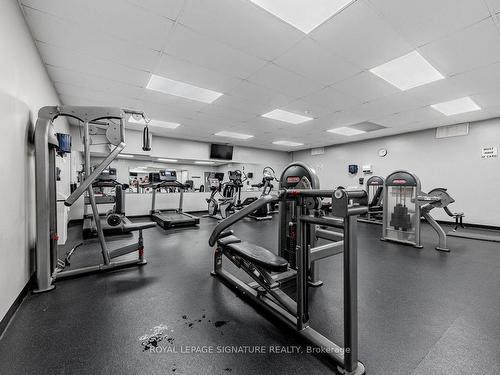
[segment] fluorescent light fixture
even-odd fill
[[[270,13],[303,32],[307,34],[323,23],[331,17],[353,2],[354,0],[268,0],[249,0],[253,3],[261,7]]]
[[[158,158],[157,161],[164,162],[168,162],[175,163],[179,161],[176,159],[170,159],[162,158]]]
[[[369,71],[374,74],[403,91],[446,78],[425,59],[416,51],[413,52],[395,59],[372,69]]]
[[[338,127],[340,128],[329,129],[328,132],[329,132],[346,136],[352,136],[361,134],[366,133],[366,131],[355,129],[348,127]]]
[[[148,124],[148,125],[152,126],[156,126],[167,129],[176,129],[176,128],[181,125],[179,123],[169,122],[159,120],[151,119]],[[141,118],[137,120],[132,116],[131,115],[128,121],[130,123],[132,123],[144,125],[146,124],[145,120],[141,117]]]
[[[146,87],[148,89],[176,96],[198,101],[205,103],[211,103],[223,95],[222,93],[199,87],[186,83],[169,79],[167,78],[152,74],[150,79]]]
[[[287,141],[281,140],[282,141],[277,141],[271,142],[276,145],[292,147],[296,147],[304,145],[303,143],[295,142],[291,141]]]
[[[312,120],[313,120],[313,118],[293,113],[279,109],[276,109],[272,111],[262,115],[262,117],[263,117],[280,121],[293,124],[298,124]]]
[[[212,161],[196,161],[193,163],[203,165],[211,165],[216,163]]]
[[[249,139],[255,137],[252,135],[245,134],[234,132],[224,131],[220,131],[220,132],[213,134],[216,136],[226,137],[231,138],[240,139],[244,140]]]
[[[470,97],[464,97],[458,99],[431,105],[432,108],[442,113],[447,116],[459,114],[473,111],[482,110]]]
[[[126,154],[118,154],[118,157],[127,158],[134,158],[134,155]]]

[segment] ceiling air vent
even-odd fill
[[[459,124],[446,126],[436,128],[436,138],[445,138],[468,135],[469,131],[469,123],[461,123],[463,124]]]

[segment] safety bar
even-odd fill
[[[278,201],[278,197],[273,195],[265,195],[260,197],[256,200],[247,206],[231,215],[227,218],[218,223],[218,224],[214,229],[209,239],[209,245],[214,246],[221,233],[227,228],[251,214],[258,209],[274,201]]]

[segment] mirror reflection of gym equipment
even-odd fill
[[[129,233],[129,228],[133,228],[132,223],[125,215],[125,202],[126,196],[125,192],[128,188],[128,184],[122,184],[116,181],[116,168],[107,167],[101,174],[97,176],[96,181],[91,184],[94,191],[96,204],[101,205],[106,205],[113,204],[113,207],[104,213],[100,213],[102,231],[107,235],[114,234],[120,234]],[[93,214],[88,214],[88,208],[91,204],[88,194],[85,194],[84,203],[83,237],[86,238],[97,235],[97,229]]]
[[[383,200],[384,178],[377,176],[371,176],[366,182],[366,190],[368,198],[368,212],[364,215],[360,215],[357,221],[382,225],[383,221]]]
[[[159,182],[154,182],[149,185],[152,189],[152,199],[150,215],[152,220],[156,222],[161,228],[166,229],[184,227],[194,227],[198,225],[200,220],[199,218],[193,215],[183,212],[183,205],[185,185],[177,181],[177,174],[175,170],[161,170],[158,175]],[[156,209],[157,190],[163,189],[161,188],[167,188],[178,189],[180,193],[179,198],[179,204],[178,208],[172,209]],[[155,178],[151,178],[151,180],[155,180]]]

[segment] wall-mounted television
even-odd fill
[[[224,145],[216,144],[211,144],[210,158],[213,159],[228,160],[232,160],[233,156],[233,146]]]

